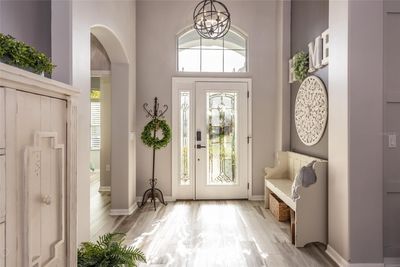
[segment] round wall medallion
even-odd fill
[[[322,81],[317,76],[309,76],[301,84],[296,97],[294,114],[296,130],[300,139],[305,145],[310,146],[317,144],[323,136],[326,127],[328,114],[328,100],[325,87]]]

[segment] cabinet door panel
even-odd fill
[[[20,199],[21,206],[17,206],[23,216],[17,216],[16,220],[21,227],[17,233],[17,239],[23,246],[22,250],[17,249],[17,266],[31,267],[36,266],[66,266],[66,219],[65,202],[67,194],[65,190],[66,158],[65,148],[66,142],[66,102],[62,100],[16,91],[16,103],[17,109],[15,123],[16,171],[20,186],[15,188],[21,192]]]
[[[5,156],[0,156],[0,223],[4,222],[6,213],[5,210],[5,203],[6,199],[5,196],[6,192],[5,187]]]
[[[5,91],[3,87],[0,87],[0,155],[1,153],[1,149],[4,149],[5,147]]]
[[[5,259],[6,255],[5,244],[5,223],[1,223],[0,226],[0,267],[5,267]]]

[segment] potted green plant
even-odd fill
[[[51,62],[50,58],[43,53],[28,45],[23,42],[17,40],[13,37],[9,35],[5,35],[0,33],[0,62],[11,65],[38,74],[42,74],[44,73],[51,74],[53,70],[56,66]]]
[[[78,267],[119,267],[117,266],[126,267],[136,267],[139,262],[143,262],[146,263],[146,259],[144,253],[137,248],[127,246],[123,244],[125,238],[125,234],[119,233],[109,233],[100,237],[97,242],[83,242],[78,250]]]

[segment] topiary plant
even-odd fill
[[[83,242],[78,250],[78,267],[116,267],[120,266],[133,267],[137,267],[137,262],[142,262],[146,263],[146,259],[144,253],[139,249],[123,245],[125,238],[125,234],[119,233],[110,233],[100,237],[96,243],[90,242]]]
[[[56,66],[52,63],[49,57],[30,46],[20,41],[18,41],[13,37],[9,35],[5,35],[0,33],[0,61],[4,63],[18,67],[27,70],[31,71],[38,74],[45,73],[51,74],[53,70]]]
[[[308,74],[309,62],[309,58],[308,54],[302,51],[297,53],[296,53],[293,58],[293,64],[294,72],[296,80],[301,82],[306,78]]]

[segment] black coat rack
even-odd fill
[[[161,190],[157,188],[156,189],[157,180],[155,177],[155,154],[156,150],[154,146],[153,147],[153,157],[152,172],[152,176],[150,180],[149,178],[149,183],[151,188],[145,191],[140,208],[141,208],[147,203],[148,199],[152,199],[151,200],[154,204],[154,208],[156,211],[156,199],[158,199],[162,204],[167,205],[167,204],[164,200],[163,194]],[[163,110],[160,111],[159,106],[158,99],[156,96],[154,99],[154,109],[152,110],[147,107],[149,107],[148,103],[144,103],[143,107],[146,113],[146,117],[150,117],[151,119],[155,119],[164,118],[164,115],[168,109],[168,105],[163,105]],[[157,130],[155,129],[153,132],[153,136],[155,139]]]

